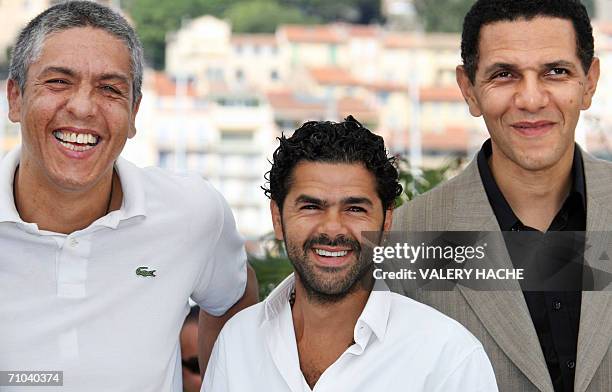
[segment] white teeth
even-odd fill
[[[62,142],[60,140],[60,144],[65,147],[71,150],[81,152],[81,151],[85,151],[93,148],[95,146],[85,145],[75,145],[70,143]]]
[[[344,256],[349,252],[346,250],[336,252],[332,252],[321,249],[314,249],[315,253],[321,256],[332,257],[340,257]]]
[[[77,143],[82,144],[96,144],[98,141],[98,137],[91,134],[73,133],[75,132],[54,131],[53,134],[58,140],[65,142]]]

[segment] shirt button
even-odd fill
[[[562,305],[560,301],[554,300],[552,306],[553,306],[553,310],[556,310],[557,311],[561,309]]]
[[[73,239],[70,240],[70,246],[72,247],[76,247],[79,243],[79,241],[78,240],[73,238]]]
[[[571,360],[568,360],[566,364],[569,369],[574,369],[576,364],[575,365],[575,361]]]

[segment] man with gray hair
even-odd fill
[[[257,301],[255,276],[247,266],[242,239],[236,230],[233,216],[223,197],[198,175],[173,175],[156,168],[141,169],[118,157],[128,138],[135,136],[135,119],[141,99],[143,50],[135,33],[122,16],[97,3],[78,1],[55,5],[36,17],[23,29],[13,49],[7,91],[10,121],[21,123],[22,145],[8,154],[0,164],[0,370],[11,374],[0,374],[0,384],[38,385],[39,381],[61,386],[61,391],[181,391],[180,328],[189,308],[189,296],[203,309],[200,316],[200,362],[204,370],[215,338],[228,317],[240,309]],[[33,375],[34,370],[53,374],[52,378]]]

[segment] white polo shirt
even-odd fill
[[[188,301],[191,296],[205,311],[220,316],[243,295],[246,282],[246,257],[241,236],[237,232],[231,211],[221,195],[198,175],[178,176],[156,168],[140,169],[120,157],[115,165],[123,190],[122,207],[97,220],[85,229],[67,235],[39,230],[36,224],[21,221],[13,201],[12,185],[20,150],[14,150],[0,162],[0,370],[58,370],[64,372],[64,387],[44,387],[44,391],[79,392],[111,391],[115,392],[182,391],[179,331],[189,308]],[[18,387],[19,391],[40,391],[39,387]],[[13,389],[0,387],[0,391]]]
[[[373,291],[355,326],[354,343],[322,374],[312,391],[325,392],[375,391],[396,392],[489,392],[498,390],[491,365],[480,343],[460,324],[430,307],[389,291]],[[265,301],[241,311],[228,322],[217,339],[205,376],[202,392],[240,391],[272,391],[311,392],[310,388],[301,373],[289,298],[294,286],[294,278],[292,274],[276,288]]]

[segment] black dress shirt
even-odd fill
[[[573,392],[574,386],[578,334],[581,306],[582,273],[580,268],[573,276],[569,285],[570,290],[558,291],[523,291],[524,295],[544,356],[556,392]],[[581,152],[576,145],[574,152],[572,171],[572,186],[569,194],[547,231],[586,231],[586,190]],[[478,155],[477,161],[480,174],[488,199],[502,231],[530,231],[537,230],[523,224],[514,213],[498,187],[487,163],[492,153],[491,140],[485,142]],[[576,246],[583,258],[584,252],[584,241]],[[564,268],[563,261],[557,260],[555,268]],[[509,247],[510,258],[516,263],[511,247]]]

